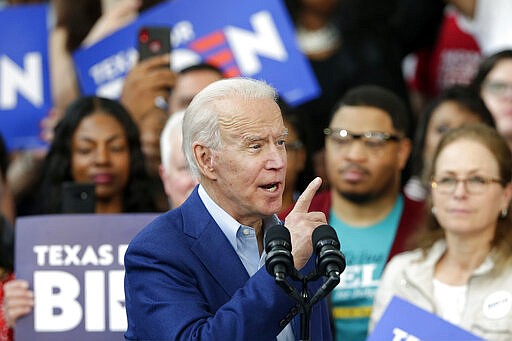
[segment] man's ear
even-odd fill
[[[412,143],[410,139],[408,138],[404,138],[399,142],[398,161],[398,165],[401,171],[405,168],[405,167],[412,150]]]
[[[213,163],[213,152],[210,148],[195,142],[192,147],[194,156],[200,171],[203,176],[209,179],[214,180],[216,179],[216,174],[215,169]]]

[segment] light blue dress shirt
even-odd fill
[[[254,275],[258,269],[265,265],[265,260],[266,254],[264,249],[260,258],[255,230],[251,227],[243,225],[238,222],[212,200],[201,185],[199,185],[198,192],[200,198],[208,211],[217,224],[221,229],[236,252],[247,271],[250,276]],[[293,341],[296,339],[290,322],[281,332],[277,337],[277,341]],[[263,220],[263,232],[272,226],[281,223],[277,216],[273,215]]]

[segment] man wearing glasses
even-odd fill
[[[329,222],[337,231],[347,262],[347,268],[342,275],[341,282],[331,294],[332,312],[337,340],[365,340],[367,335],[367,327],[375,292],[385,264],[393,255],[406,249],[406,242],[415,231],[423,215],[423,204],[409,200],[401,194],[401,173],[405,166],[411,150],[411,143],[407,136],[410,128],[409,115],[405,105],[399,97],[389,91],[377,86],[360,86],[349,91],[334,109],[332,118],[329,125],[325,130],[326,165],[328,181],[331,185],[331,191],[318,194],[313,200],[310,210],[323,211]]]

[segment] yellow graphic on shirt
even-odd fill
[[[371,314],[372,308],[371,306],[367,306],[363,307],[335,307],[333,310],[333,317],[336,319],[363,318],[369,318]]]

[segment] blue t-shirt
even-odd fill
[[[374,297],[396,233],[403,209],[403,198],[400,194],[393,208],[387,216],[379,222],[373,225],[365,227],[355,227],[342,222],[331,210],[329,218],[330,225],[336,230],[341,244],[341,249],[346,258],[347,268],[341,276],[340,284],[331,292],[332,308],[336,332],[336,340],[362,341],[366,340],[369,319]]]

